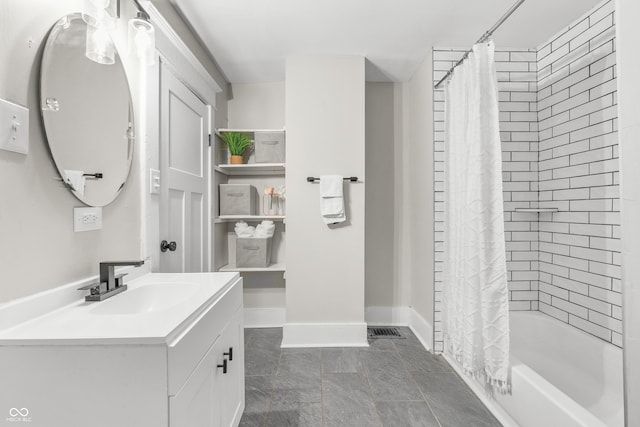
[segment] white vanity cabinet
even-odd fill
[[[214,427],[238,426],[244,407],[244,372],[242,310],[237,309],[222,332],[190,375],[186,382],[176,394],[169,399],[170,427],[176,427],[209,426]]]
[[[141,284],[131,283],[128,290],[108,301],[97,303],[80,302],[0,332],[0,415],[0,426],[26,422],[31,426],[58,427],[163,427],[237,427],[244,409],[244,342],[242,292],[242,280],[237,273],[197,273],[177,275],[150,274]],[[136,288],[153,287],[177,300],[170,308],[154,311],[150,304],[142,314],[123,314],[137,305]],[[14,420],[4,420],[12,407],[29,416]]]

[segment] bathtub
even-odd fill
[[[462,376],[503,424],[526,427],[624,426],[622,355],[621,349],[539,312],[511,312],[510,317],[511,336],[512,394],[488,397],[482,386],[467,376]]]

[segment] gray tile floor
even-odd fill
[[[443,358],[428,353],[408,328],[400,328],[407,338],[372,340],[368,349],[346,348],[299,349],[281,349],[282,328],[245,329],[245,362],[246,408],[239,426],[316,426],[329,427],[338,426],[359,427],[382,426],[407,427],[420,426],[467,427],[500,426],[500,424],[462,381]]]

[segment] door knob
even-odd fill
[[[172,252],[176,250],[177,246],[176,242],[175,241],[167,242],[167,240],[163,240],[161,243],[161,244],[160,248],[162,252],[166,252],[167,250],[172,251]]]

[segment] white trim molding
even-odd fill
[[[279,327],[283,327],[286,320],[286,310],[284,307],[280,308],[277,307],[273,308],[250,308],[244,307],[244,328],[260,328]]]
[[[433,329],[432,324],[423,318],[416,310],[411,307],[367,307],[365,313],[365,318],[368,325],[373,326],[408,326],[428,351],[433,351]]]
[[[410,307],[367,307],[365,313],[366,323],[330,324],[306,324],[286,323],[286,308],[244,308],[244,314],[245,328],[283,327],[283,347],[367,347],[366,326],[408,326],[427,350],[433,351],[433,328],[430,322],[424,319],[417,311]]]
[[[205,98],[205,102],[211,105],[215,108],[215,94],[222,91],[220,85],[213,79],[209,73],[153,4],[148,0],[142,0],[138,3],[150,17],[151,21],[157,29],[156,34],[156,48],[165,59],[172,64],[176,75],[183,76],[185,80],[189,82],[192,90],[200,96]]]
[[[320,347],[368,347],[367,334],[367,323],[355,323],[285,323],[283,326],[283,338],[281,348],[287,348]]]
[[[409,326],[413,333],[420,341],[425,348],[429,351],[433,352],[433,325],[421,316],[415,309],[411,308],[410,311]]]

